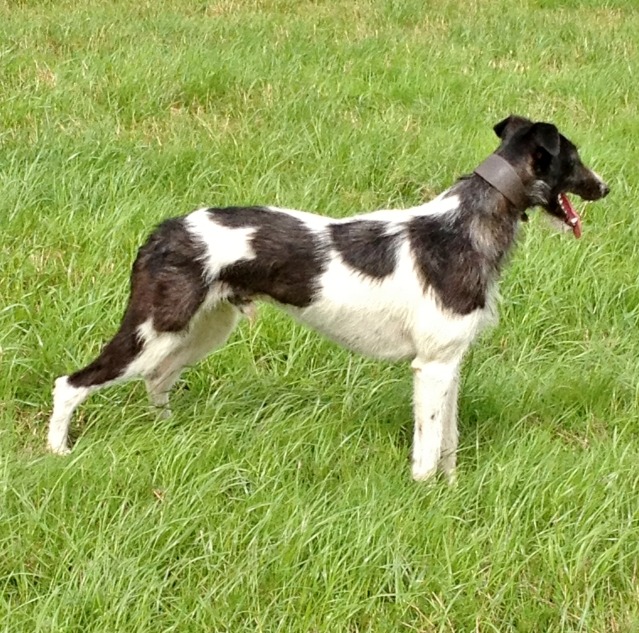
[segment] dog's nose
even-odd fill
[[[610,190],[609,186],[606,183],[602,182],[600,184],[600,188],[601,196],[602,198],[607,196]]]

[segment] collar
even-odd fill
[[[473,172],[479,176],[509,200],[516,208],[524,210],[529,206],[528,199],[522,182],[519,176],[510,163],[500,156],[496,154],[491,154],[488,158],[481,163]]]

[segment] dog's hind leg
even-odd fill
[[[145,379],[147,391],[151,405],[158,410],[160,416],[166,418],[170,417],[169,398],[170,391],[180,376],[182,369],[182,365],[177,365],[172,362],[170,367],[164,368],[160,367],[157,374]]]
[[[162,410],[163,417],[170,416],[169,402],[169,393],[185,366],[194,364],[216,349],[222,346],[228,339],[238,320],[240,312],[235,306],[227,302],[221,302],[212,308],[202,307],[193,319],[188,331],[184,334],[181,346],[174,354],[166,358],[156,369],[153,373],[145,378],[146,385],[150,400],[152,405]]]
[[[458,362],[444,362],[426,361],[416,358],[411,365],[414,372],[414,414],[415,420],[412,463],[412,475],[414,480],[426,480],[435,474],[442,452],[444,440],[444,426],[451,394],[454,388],[457,372]]]
[[[128,310],[120,329],[95,360],[84,368],[68,376],[63,376],[55,380],[53,410],[49,425],[48,440],[49,449],[54,453],[65,454],[69,452],[67,443],[69,426],[75,409],[92,393],[107,386],[137,378],[143,378],[147,381],[154,404],[161,406],[168,400],[168,391],[177,378],[188,357],[185,353],[186,345],[189,341],[188,332],[159,332],[155,330],[152,318],[139,325],[135,325],[136,320],[131,317]]]
[[[113,339],[106,345],[98,357],[84,368],[70,375],[59,377],[55,382],[53,393],[53,410],[50,420],[48,432],[48,446],[51,451],[58,454],[65,454],[69,452],[68,443],[68,431],[74,410],[92,393],[99,389],[129,377],[127,371],[139,356],[143,347],[135,327],[135,320],[131,318],[131,312],[127,311],[120,329]]]
[[[50,450],[56,453],[68,453],[68,430],[74,410],[94,391],[114,383],[138,377],[156,379],[152,389],[154,398],[162,401],[161,393],[176,379],[180,369],[189,360],[181,357],[196,316],[204,306],[210,287],[198,258],[201,254],[181,219],[171,219],[159,226],[139,251],[131,275],[131,291],[128,305],[119,331],[92,363],[75,373],[57,379],[54,390],[54,404],[48,432],[48,443]]]

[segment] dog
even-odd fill
[[[295,319],[349,349],[377,359],[410,360],[414,378],[414,430],[412,452],[412,477],[424,481],[440,470],[452,482],[455,477],[457,443],[457,407],[460,365],[465,352],[483,328],[496,321],[496,287],[500,271],[528,209],[538,206],[581,236],[581,220],[566,194],[573,193],[588,201],[605,197],[610,189],[598,175],[582,163],[577,148],[551,124],[512,115],[493,126],[500,145],[472,174],[461,177],[455,184],[428,203],[403,210],[383,210],[338,220],[306,212],[269,207],[206,208],[161,223],[140,249],[132,269],[129,301],[119,330],[95,360],[82,369],[55,381],[53,407],[48,433],[48,448],[56,454],[68,454],[68,431],[74,410],[92,393],[105,386],[134,378],[144,378],[152,405],[168,414],[169,392],[183,369],[225,343],[242,314],[251,315],[256,299],[271,300]]]

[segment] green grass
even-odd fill
[[[450,632],[540,632],[635,633],[639,628],[639,390],[637,378],[639,299],[636,198],[639,175],[639,12],[634,1],[518,0],[427,1],[245,0],[146,2],[25,0],[0,3],[0,212],[2,220],[0,298],[0,630],[7,631]],[[527,226],[502,284],[501,324],[475,346],[464,366],[458,486],[418,485],[410,481],[411,383],[409,368],[356,358],[264,307],[256,326],[243,325],[226,348],[186,374],[174,396],[174,419],[159,422],[148,411],[142,385],[127,385],[99,394],[80,409],[73,427],[79,441],[69,459],[49,456],[44,449],[52,379],[90,360],[113,330],[124,306],[129,265],[142,238],[160,219],[206,205],[267,203],[345,216],[367,209],[417,204],[471,169],[496,146],[491,126],[511,111],[556,122],[613,188],[609,198],[586,209],[582,241],[554,234],[535,216]]]

